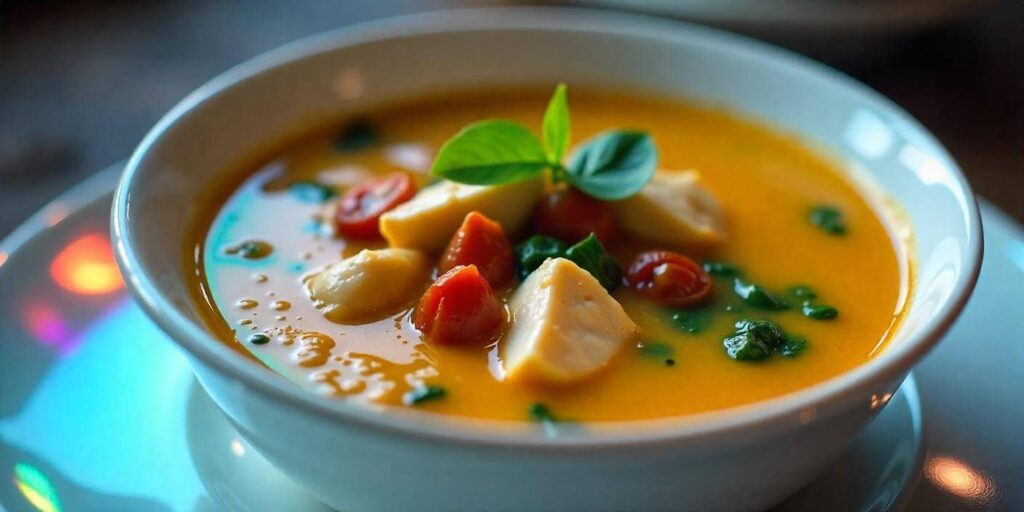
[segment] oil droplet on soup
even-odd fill
[[[332,323],[311,303],[302,282],[310,273],[366,249],[384,248],[383,241],[353,242],[331,236],[323,221],[331,192],[304,186],[301,195],[289,190],[289,183],[337,184],[337,193],[374,176],[406,171],[422,186],[427,181],[423,166],[450,136],[472,121],[501,117],[534,126],[549,91],[499,92],[448,96],[393,106],[366,115],[374,137],[360,130],[358,141],[338,142],[338,127],[317,131],[255,161],[242,181],[210,215],[209,225],[196,241],[202,269],[196,300],[208,305],[209,322],[224,341],[292,381],[322,394],[356,402],[401,405],[409,392],[436,397],[414,406],[437,413],[523,421],[538,404],[556,416],[582,421],[628,420],[689,414],[737,406],[797,391],[859,366],[881,350],[901,313],[898,300],[906,279],[892,238],[880,216],[833,164],[801,146],[798,141],[722,111],[659,99],[575,90],[571,96],[574,145],[610,127],[636,127],[649,131],[657,143],[660,169],[696,169],[723,208],[728,227],[726,241],[711,253],[690,255],[708,262],[716,284],[711,304],[703,309],[678,311],[654,306],[627,289],[614,295],[642,332],[637,344],[624,347],[604,372],[574,386],[555,389],[502,383],[500,354],[493,346],[447,347],[425,343],[410,322],[411,304],[397,312],[358,326]],[[794,357],[774,357],[751,364],[730,359],[722,345],[741,319],[770,319],[785,328]],[[774,311],[758,309],[736,295],[733,271],[741,269],[746,291],[759,289],[787,307]],[[271,340],[264,344],[240,343],[231,325],[251,325],[259,304],[253,297],[268,297],[258,330]],[[822,204],[842,212],[843,232],[823,229],[807,216]],[[656,247],[628,238],[612,253],[624,266],[635,253]],[[805,303],[808,312],[832,307],[838,314],[804,316]],[[787,292],[806,285],[813,285],[814,297]],[[246,241],[248,249],[253,258],[241,257]]]

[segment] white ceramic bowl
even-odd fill
[[[851,79],[795,55],[714,30],[645,17],[559,9],[489,9],[418,15],[349,28],[289,45],[225,73],[186,98],[152,130],[131,159],[116,196],[112,222],[117,254],[131,289],[154,320],[185,349],[203,386],[248,440],[273,463],[328,504],[343,510],[750,510],[769,506],[799,488],[827,465],[889,398],[914,364],[945,332],[968,298],[980,266],[982,233],[976,202],[955,163],[930,134],[901,109]],[[854,173],[866,175],[901,206],[914,230],[915,287],[909,297],[909,314],[890,346],[867,364],[816,386],[783,397],[720,412],[637,422],[588,425],[549,436],[533,425],[465,420],[400,410],[375,411],[315,395],[240,357],[208,332],[187,287],[183,250],[205,190],[225,179],[224,173],[257,149],[324,119],[428,91],[480,85],[553,84],[560,80],[576,85],[623,87],[721,104],[794,133],[837,156]]]

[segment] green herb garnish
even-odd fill
[[[229,255],[237,255],[243,258],[252,260],[265,258],[273,252],[273,246],[267,242],[256,240],[248,240],[232,246],[225,249],[225,253]]]
[[[637,345],[637,349],[642,356],[657,359],[663,359],[671,357],[674,353],[672,346],[665,343],[651,341],[653,342],[642,342]]]
[[[703,265],[704,270],[710,275],[722,277],[734,277],[740,275],[740,268],[733,264],[724,262],[705,262]]]
[[[745,282],[744,280],[737,278],[734,283],[734,292],[749,305],[759,309],[776,311],[787,309],[788,305],[768,292],[762,286]]]
[[[804,351],[807,347],[807,341],[799,337],[788,335],[777,323],[766,320],[740,320],[735,325],[736,331],[722,341],[729,357],[739,361],[760,361],[768,358],[773,351],[787,358],[795,357]]]
[[[774,322],[763,320],[741,320],[735,324],[736,332],[732,335],[727,337],[722,341],[730,358],[741,361],[758,361],[768,358],[772,351],[783,345],[787,338],[786,334],[780,326]]]
[[[836,208],[831,206],[821,205],[813,208],[809,215],[809,219],[812,224],[829,234],[838,236],[846,233],[846,228],[841,211]]]
[[[248,337],[248,342],[255,345],[262,345],[266,344],[270,342],[270,337],[265,334],[257,333],[258,334],[253,334]]]
[[[805,302],[802,308],[802,312],[806,317],[818,320],[824,320],[833,319],[838,316],[838,311],[835,307],[827,305],[814,305],[809,302]]]
[[[518,122],[499,119],[481,121],[467,126],[444,144],[433,163],[432,174],[457,182],[478,185],[494,185],[515,182],[533,177],[548,169],[554,182],[566,181],[588,195],[601,200],[620,200],[635,194],[653,177],[657,162],[657,151],[650,137],[644,132],[624,130],[606,132],[584,143],[566,166],[561,163],[569,144],[571,125],[565,85],[561,84],[556,88],[546,110],[542,127],[543,143],[527,128]]]
[[[789,293],[794,297],[802,299],[813,299],[817,298],[817,294],[815,290],[809,286],[805,285],[797,285],[789,288]]]
[[[529,418],[533,421],[550,424],[557,422],[557,421],[548,406],[543,403],[538,402],[530,405],[528,412]]]
[[[622,280],[622,272],[620,267],[606,251],[593,232],[584,239],[569,248],[565,253],[565,257],[593,275],[604,288],[610,292],[618,288]]]
[[[436,385],[425,385],[414,388],[403,395],[403,402],[407,405],[415,405],[426,401],[435,400],[442,398],[446,395],[446,391],[443,387]]]
[[[542,235],[535,235],[515,247],[517,275],[522,282],[546,260],[550,258],[564,257],[569,245],[560,240]]]
[[[359,118],[352,121],[346,126],[334,141],[334,148],[339,151],[344,152],[357,152],[366,149],[375,144],[378,139],[377,129],[368,120]]]
[[[545,147],[549,162],[553,166],[559,166],[563,156],[569,145],[571,129],[571,123],[567,98],[567,88],[565,84],[559,84],[549,101],[543,120],[542,131]]]
[[[784,357],[791,358],[796,357],[802,353],[807,347],[807,342],[805,339],[788,335],[784,343],[776,349],[779,354]]]
[[[304,202],[311,203],[322,203],[333,197],[335,193],[333,189],[324,185],[311,181],[298,181],[290,184],[289,189],[293,196]]]
[[[673,312],[671,316],[672,323],[678,328],[690,334],[696,334],[701,332],[706,329],[711,322],[712,316],[712,310],[709,308],[696,309]]]
[[[567,169],[567,181],[586,194],[596,198],[611,201],[625,199],[639,192],[652,177],[656,169],[657,151],[652,140],[645,132],[635,131],[610,131],[599,135],[587,143],[573,156]]]

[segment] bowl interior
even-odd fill
[[[805,402],[820,400],[880,374],[905,373],[960,309],[971,289],[980,259],[980,228],[973,198],[953,160],[933,138],[902,110],[855,82],[820,65],[764,45],[711,30],[652,19],[575,12],[497,9],[421,16],[340,31],[288,46],[228,72],[187,98],[154,129],[132,159],[115,205],[115,237],[132,286],[162,326],[203,362],[251,376],[242,366],[253,366],[208,336],[187,284],[182,253],[204,196],[245,158],[303,128],[396,99],[473,86],[552,85],[560,81],[591,87],[625,88],[719,105],[792,133],[833,156],[854,175],[877,186],[898,205],[915,236],[910,251],[915,283],[908,296],[909,312],[891,345],[866,366],[805,392]]]

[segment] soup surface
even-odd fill
[[[669,248],[702,263],[726,262],[730,265],[707,266],[715,286],[708,301],[691,307],[665,307],[624,285],[611,294],[639,329],[601,372],[564,386],[514,382],[503,379],[504,333],[484,343],[453,346],[428,342],[412,323],[419,293],[382,318],[347,324],[331,321],[310,297],[308,281],[317,271],[365,248],[387,247],[384,241],[353,240],[332,233],[323,213],[336,195],[378,176],[401,171],[421,187],[430,180],[429,169],[440,146],[463,126],[482,119],[501,117],[537,128],[548,96],[540,90],[453,95],[396,105],[368,113],[363,120],[318,132],[290,144],[246,171],[245,178],[210,216],[194,249],[200,268],[197,299],[208,306],[210,323],[225,341],[292,381],[317,392],[367,404],[388,404],[462,416],[522,420],[551,417],[576,421],[627,420],[689,414],[737,406],[796,391],[858,366],[881,350],[900,315],[900,294],[905,277],[893,239],[877,212],[835,166],[790,138],[718,110],[675,102],[621,94],[572,91],[572,145],[614,126],[645,129],[657,145],[659,174],[696,169],[706,190],[717,199],[725,223],[721,242],[709,246],[669,247],[624,233],[608,249],[625,270],[637,252]],[[792,354],[784,348],[757,362],[731,358],[722,340],[735,334],[738,321],[768,319],[785,329]],[[785,309],[757,308],[738,294],[738,288],[755,282]],[[842,230],[829,232],[829,213],[841,212]],[[507,236],[517,245],[532,233],[528,226]],[[506,304],[519,282],[495,291]],[[427,400],[409,400],[410,391],[431,389]]]

